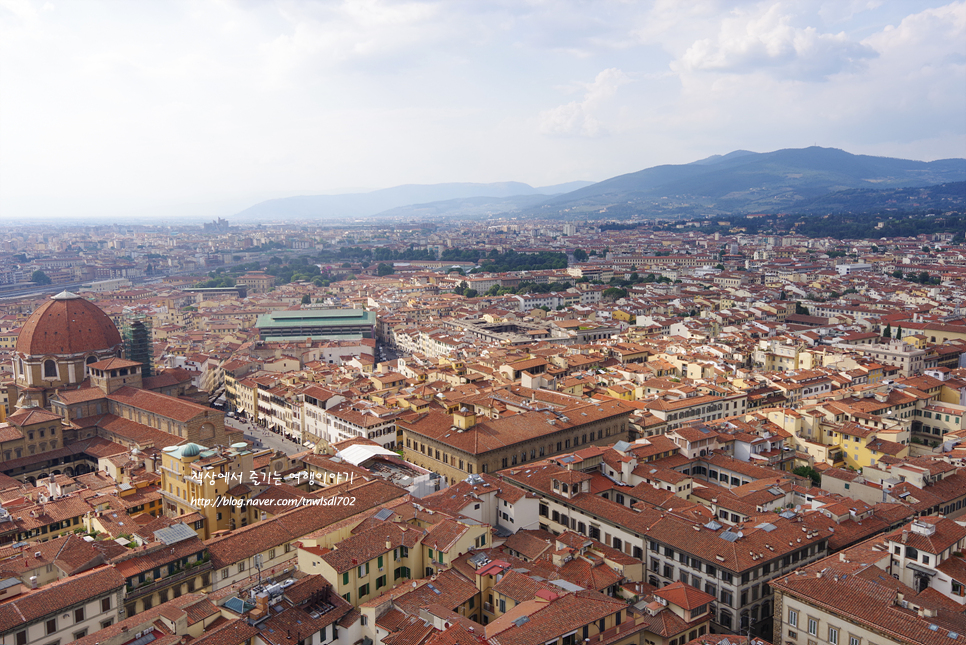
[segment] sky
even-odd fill
[[[851,0],[776,2],[697,0],[610,1],[506,0],[393,1],[211,0],[178,1],[0,0],[0,225],[52,218],[227,216],[266,198],[375,189],[410,183],[522,181],[538,187],[576,180],[600,180],[660,164],[683,163],[740,149],[760,152],[817,145],[858,153],[926,160],[966,156],[966,2]]]

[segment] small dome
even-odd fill
[[[187,457],[191,457],[199,455],[201,451],[201,446],[193,443],[188,443],[182,451],[182,456]]]
[[[113,321],[96,305],[74,294],[65,291],[53,297],[38,308],[25,323],[17,339],[16,351],[26,356],[69,355],[114,349],[121,345],[122,339]]]

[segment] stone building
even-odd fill
[[[275,283],[275,277],[262,271],[253,271],[245,274],[236,279],[236,285],[246,288],[249,293],[264,293],[270,291],[273,287]]]
[[[508,414],[491,413],[499,418],[485,415],[486,404],[463,406],[449,414],[432,411],[400,418],[396,426],[402,430],[405,459],[415,464],[444,476],[448,483],[454,483],[476,473],[493,473],[501,469],[540,460],[588,445],[609,445],[628,438],[629,420],[632,409],[628,404],[618,401],[589,402],[563,397],[556,405],[523,403],[512,404]]]

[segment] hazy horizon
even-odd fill
[[[929,161],[966,156],[966,2],[676,2],[664,0],[635,4],[616,2],[313,2],[293,0],[260,3],[226,0],[150,4],[97,2],[71,3],[0,0],[0,219],[29,223],[32,219],[223,218],[268,198],[360,192],[408,184],[522,182],[537,188],[579,180],[598,181],[656,165],[686,163],[740,149],[760,152],[817,145],[863,154]]]

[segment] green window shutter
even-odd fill
[[[379,556],[378,557],[377,562],[378,566],[380,569],[383,568],[383,561],[384,563],[383,556],[381,555]]]
[[[343,584],[348,584],[349,582],[349,574],[350,573],[346,572],[344,573],[343,574]]]

